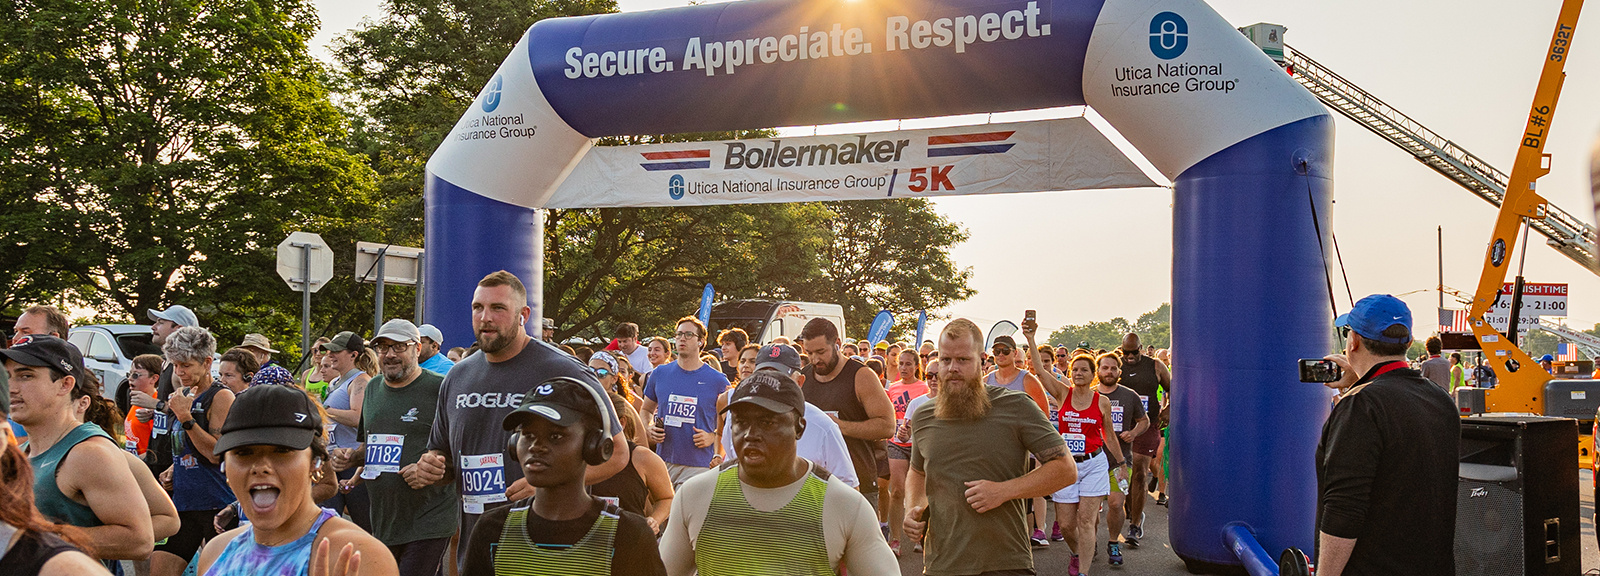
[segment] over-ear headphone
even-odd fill
[[[612,439],[605,434],[608,411],[602,401],[609,403],[609,399],[602,399],[595,388],[577,379],[563,376],[546,380],[542,385],[560,381],[576,385],[587,391],[595,402],[601,420],[599,429],[585,429],[581,454],[585,462],[590,465],[599,465],[605,463],[613,456],[615,448]],[[505,452],[509,460],[520,462],[516,447],[520,437],[520,431],[514,429],[507,440]]]

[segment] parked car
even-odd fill
[[[835,304],[791,301],[746,299],[721,302],[712,307],[709,326],[709,346],[715,347],[716,335],[722,330],[737,327],[744,330],[753,343],[766,344],[781,335],[796,342],[805,324],[812,318],[823,317],[834,323],[841,336],[845,335],[842,305]]]
[[[104,397],[113,398],[117,387],[131,370],[133,357],[147,353],[160,354],[160,349],[152,343],[151,326],[117,324],[113,325],[91,325],[74,327],[69,332],[68,341],[79,349],[83,355],[86,368],[99,378],[102,384]]]

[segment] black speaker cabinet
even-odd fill
[[[1581,573],[1581,528],[1579,518],[1578,433],[1577,420],[1529,416],[1481,416],[1462,419],[1460,450],[1460,474],[1454,550],[1458,576],[1517,575],[1575,576]]]

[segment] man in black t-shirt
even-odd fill
[[[1327,356],[1342,368],[1342,379],[1327,386],[1342,391],[1323,429],[1316,453],[1318,550],[1316,565],[1319,576],[1350,574],[1423,574],[1451,576],[1455,569],[1453,546],[1455,533],[1460,419],[1448,394],[1406,364],[1405,353],[1412,340],[1410,308],[1391,295],[1374,295],[1363,299],[1335,321],[1335,326],[1348,333],[1347,354]]]
[[[547,573],[591,576],[606,575],[665,575],[665,569],[656,546],[655,534],[644,518],[589,494],[584,483],[588,465],[604,463],[611,455],[604,422],[606,401],[585,384],[563,376],[542,383],[527,394],[519,407],[504,418],[502,427],[515,432],[510,443],[527,484],[533,487],[536,495],[488,511],[480,518],[467,542],[463,574],[480,575],[521,573],[532,565]]]

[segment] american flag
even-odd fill
[[[1439,321],[1438,332],[1471,333],[1472,331],[1468,318],[1468,310],[1455,310],[1440,308],[1438,309]]]
[[[1555,360],[1560,361],[1577,361],[1579,358],[1576,346],[1565,342],[1558,343]]]

